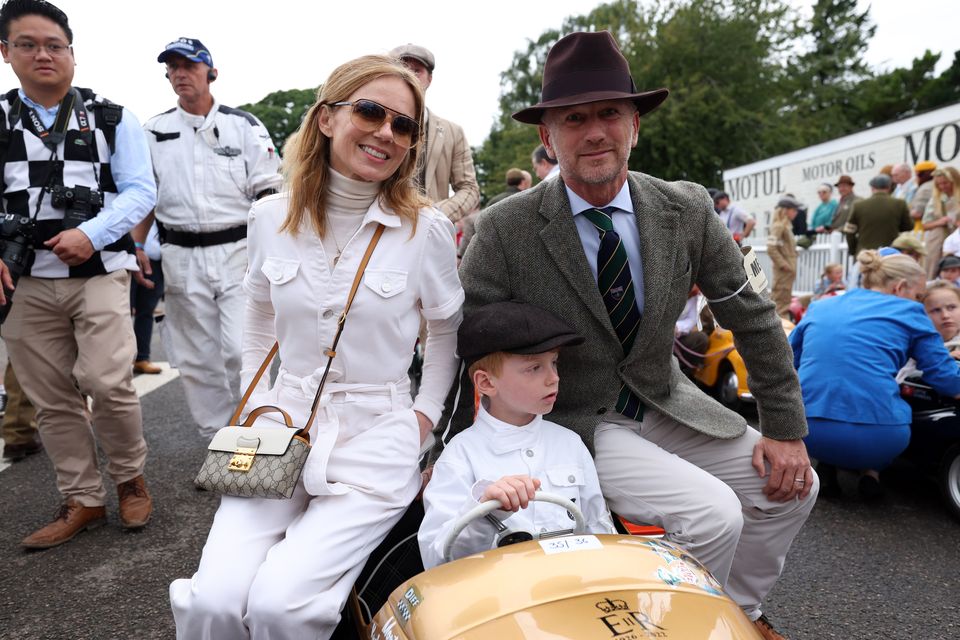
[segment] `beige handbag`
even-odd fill
[[[253,409],[241,425],[224,427],[218,431],[208,447],[208,454],[194,482],[198,488],[232,496],[267,498],[290,498],[295,489],[310,451],[309,432],[317,413],[321,396],[347,316],[372,253],[384,230],[382,223],[375,231],[358,268],[331,347],[325,351],[328,360],[312,404],[308,420],[302,428],[295,427],[289,414],[279,407],[267,405]],[[244,407],[278,351],[280,345],[275,342],[241,399],[238,407],[230,421],[231,425],[237,425]],[[280,413],[287,428],[252,427],[258,417],[266,413]]]

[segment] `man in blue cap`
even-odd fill
[[[211,436],[226,424],[239,399],[240,345],[245,298],[242,283],[247,265],[246,254],[247,215],[252,201],[276,192],[280,185],[279,161],[268,131],[254,115],[219,104],[210,92],[210,85],[219,76],[209,49],[197,38],[180,38],[169,43],[156,59],[166,67],[166,76],[178,98],[177,106],[150,119],[145,125],[158,188],[157,208],[135,231],[138,260],[146,273],[151,271],[143,246],[154,217],[160,228],[168,354],[180,370],[189,408],[202,434]]]

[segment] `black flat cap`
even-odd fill
[[[458,332],[458,353],[468,366],[487,355],[497,352],[529,355],[547,352],[563,346],[581,344],[585,339],[565,322],[550,312],[528,303],[509,301],[485,305],[464,318]]]

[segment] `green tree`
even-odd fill
[[[853,99],[857,85],[873,75],[863,60],[863,56],[876,29],[869,16],[869,7],[861,11],[857,9],[858,0],[817,0],[813,7],[813,15],[808,25],[798,25],[796,35],[802,44],[806,44],[805,51],[790,61],[788,77],[793,85],[794,123],[801,131],[805,145],[841,136],[862,128],[861,113]]]
[[[631,167],[671,179],[687,179],[717,185],[721,169],[786,150],[798,141],[782,116],[787,107],[786,90],[779,88],[786,72],[782,62],[788,47],[793,14],[784,0],[678,0],[641,6],[636,0],[619,0],[597,7],[587,15],[568,18],[560,30],[550,30],[515,54],[511,67],[501,75],[501,113],[488,139],[476,151],[476,162],[481,172],[481,189],[490,196],[501,188],[503,172],[510,166],[528,166],[530,153],[538,142],[536,128],[512,122],[509,114],[539,101],[543,63],[550,48],[561,35],[575,31],[608,29],[618,40],[639,89],[667,86],[672,96],[642,123],[637,150],[631,155]]]
[[[269,94],[257,103],[241,105],[240,109],[250,112],[262,121],[269,132],[278,152],[282,152],[286,140],[299,126],[306,113],[315,100],[317,89],[291,89],[273,92]]]

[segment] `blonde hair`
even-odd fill
[[[822,273],[820,277],[828,277],[830,272],[839,269],[842,271],[843,265],[839,263],[829,263],[826,264]]]
[[[770,231],[771,235],[778,236],[784,233],[785,230],[789,230],[792,237],[792,222],[788,216],[786,211],[793,209],[792,207],[776,207],[773,214]]]
[[[925,303],[930,294],[938,290],[947,290],[953,293],[957,298],[960,303],[960,288],[947,280],[937,279],[927,285],[925,294],[922,300]]]
[[[953,185],[954,189],[953,198],[960,198],[960,171],[953,167],[948,166],[937,169],[933,172],[932,177],[946,177]],[[944,204],[941,199],[942,192],[937,186],[935,180],[931,200],[933,204],[934,212],[935,216],[939,218],[946,214],[944,210]]]
[[[865,250],[858,253],[857,260],[860,266],[863,287],[868,289],[875,288],[887,288],[889,284],[902,280],[912,282],[925,280],[925,271],[915,260],[908,256],[901,254],[882,256],[875,250]]]
[[[330,164],[330,138],[320,131],[319,119],[323,109],[330,109],[331,104],[347,100],[358,90],[369,83],[383,77],[396,77],[405,82],[410,89],[414,99],[414,117],[423,129],[424,94],[415,76],[395,59],[378,55],[366,55],[338,66],[318,90],[316,99],[297,131],[286,141],[282,170],[289,193],[289,207],[287,216],[280,230],[295,235],[301,230],[305,218],[309,219],[318,235],[323,236],[326,228],[325,195]],[[429,204],[413,184],[422,145],[419,139],[417,144],[409,150],[396,172],[381,184],[379,196],[384,208],[410,221],[415,232],[419,210]]]

